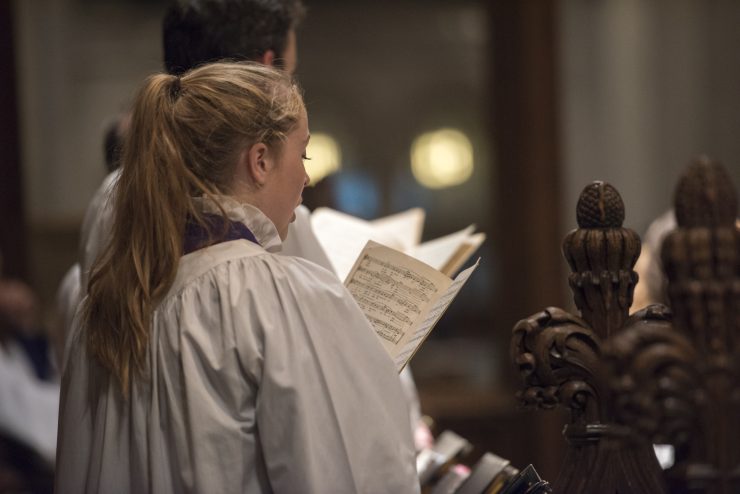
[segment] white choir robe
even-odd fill
[[[154,312],[146,360],[146,379],[135,379],[129,400],[122,399],[114,381],[87,358],[85,345],[76,324],[71,335],[62,384],[57,461],[56,493],[106,492],[333,493],[402,493],[419,491],[407,405],[394,365],[351,295],[331,272],[300,258],[272,255],[281,242],[273,225],[256,208],[242,206],[243,220],[264,248],[245,240],[228,241],[182,256],[174,285]]]

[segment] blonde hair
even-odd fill
[[[82,316],[88,353],[116,378],[124,395],[128,393],[132,379],[144,370],[153,310],[172,286],[182,252],[185,226],[189,218],[205,226],[206,222],[194,202],[194,197],[228,194],[238,156],[243,149],[259,142],[278,147],[298,122],[304,109],[301,93],[286,74],[258,64],[248,63],[218,63],[200,67],[180,77],[162,74],[149,77],[135,98],[130,127],[123,144],[122,172],[115,191],[115,213],[111,237],[105,249],[93,266]]]

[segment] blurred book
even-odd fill
[[[457,493],[460,486],[470,475],[470,468],[463,464],[456,464],[451,466],[436,484],[435,483],[429,492],[429,494],[453,494]]]
[[[510,479],[506,486],[499,494],[543,494],[552,493],[549,483],[540,478],[534,467],[530,464],[518,473],[514,478]]]
[[[464,459],[474,448],[469,441],[448,429],[440,435],[433,447],[422,450],[417,456],[417,466],[422,494],[551,494],[552,490],[548,482],[542,479],[531,464],[520,471],[510,464],[509,460],[488,452],[482,455],[471,469],[464,463]]]
[[[432,447],[421,451],[417,456],[417,470],[422,487],[431,485],[443,477],[447,470],[461,458],[468,454],[472,449],[471,443],[464,438],[451,431],[444,431],[437,439]]]
[[[495,493],[500,492],[515,475],[519,473],[518,470],[511,466],[509,461],[487,451],[478,461],[472,469],[470,475],[459,488],[456,494],[474,494]]]

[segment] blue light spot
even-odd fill
[[[335,176],[334,199],[338,209],[352,215],[367,219],[375,218],[379,214],[380,204],[380,197],[378,183],[366,173],[356,170],[345,170]]]

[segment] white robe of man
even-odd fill
[[[57,460],[56,493],[102,492],[381,493],[419,492],[414,448],[408,421],[408,406],[393,363],[351,295],[332,273],[302,258],[274,255],[281,243],[275,226],[255,207],[243,205],[229,207],[229,219],[242,221],[254,234],[260,245],[244,240],[226,241],[181,257],[175,282],[154,313],[146,359],[146,379],[135,379],[129,399],[123,399],[114,379],[88,359],[78,318],[71,333],[63,380]]]

